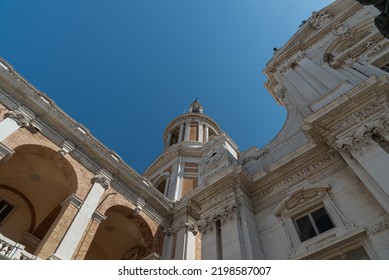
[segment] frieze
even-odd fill
[[[211,179],[221,173],[229,167],[232,165],[228,162],[225,162],[213,170],[209,172],[205,175],[205,181],[207,181]]]
[[[329,166],[332,162],[338,158],[338,153],[334,152],[325,156],[311,164],[295,172],[286,178],[281,181],[266,188],[254,197],[254,200],[257,201],[261,200],[265,198],[273,197],[278,194],[290,187],[306,178],[316,171],[323,169],[325,167]]]
[[[379,108],[380,104],[375,102],[374,102],[354,113],[345,119],[330,128],[331,133],[337,132],[340,130],[345,129],[351,126],[355,123],[363,118],[370,113],[371,113],[378,108]]]
[[[210,209],[214,208],[224,202],[232,198],[235,195],[230,191],[232,190],[225,190],[227,191],[223,191],[223,192],[211,197],[208,199],[207,200],[204,206],[202,206],[202,212],[205,212]]]

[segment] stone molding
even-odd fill
[[[220,220],[222,226],[231,222],[235,220],[236,216],[235,214],[237,211],[237,206],[235,202],[218,209],[215,213],[214,213],[199,221],[198,222],[198,229],[199,231],[202,235],[206,235],[210,233],[214,230],[216,226],[215,223]]]
[[[102,214],[98,211],[95,211],[92,216],[92,220],[97,222],[99,223],[101,223],[108,217]]]
[[[64,156],[75,150],[75,145],[70,141],[69,140],[65,140],[62,145],[62,149],[58,152],[63,156]]]

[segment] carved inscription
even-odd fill
[[[255,200],[260,200],[266,197],[272,197],[288,188],[290,186],[302,180],[307,177],[312,173],[325,167],[331,164],[334,159],[338,158],[337,153],[334,152],[316,161],[312,164],[301,169],[279,182],[266,188],[254,197]]]
[[[350,116],[342,121],[338,123],[334,126],[330,128],[331,132],[333,133],[338,131],[349,127],[357,121],[359,120],[379,107],[379,104],[377,103],[373,103],[355,113]]]
[[[225,190],[227,191],[223,191],[223,192],[209,198],[206,202],[202,207],[202,212],[208,211],[210,209],[214,208],[224,202],[232,198],[233,197],[233,193],[231,193],[231,190]]]
[[[215,169],[211,171],[205,175],[205,181],[207,181],[219,174],[225,170],[230,166],[230,163],[228,162],[224,162],[224,163]]]

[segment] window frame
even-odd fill
[[[327,184],[319,184],[306,187],[298,187],[287,196],[276,208],[275,215],[279,217],[282,220],[287,237],[289,241],[288,250],[289,255],[292,256],[303,254],[311,250],[313,244],[319,243],[325,239],[335,239],[347,233],[351,230],[355,229],[355,224],[343,215],[334,202],[330,194],[331,187]],[[297,225],[295,221],[300,218],[321,208],[324,208],[334,227],[306,240],[301,241]]]

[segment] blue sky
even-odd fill
[[[172,119],[185,112],[192,101],[197,97],[204,107],[205,113],[215,120],[239,146],[241,152],[253,146],[262,147],[272,139],[282,127],[286,117],[285,109],[278,106],[264,88],[265,77],[262,73],[266,63],[271,59],[274,47],[280,48],[297,30],[301,22],[333,1],[317,0],[283,0],[279,1],[245,0],[53,0],[0,0],[0,56],[7,60],[18,72],[40,90],[44,92],[74,119],[88,128],[95,137],[117,153],[140,174],[163,150],[162,136],[165,128]]]

